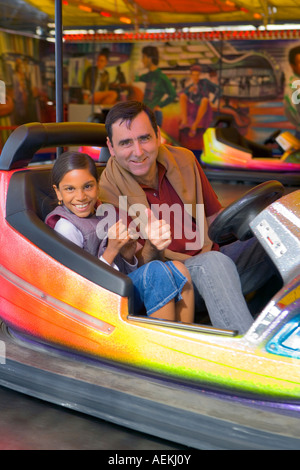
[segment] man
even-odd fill
[[[5,82],[1,80],[0,81],[0,117],[8,115],[13,111],[14,105],[11,96],[7,95],[6,94],[6,89]]]
[[[148,69],[148,72],[137,77],[136,80],[147,83],[146,84],[143,100],[155,113],[157,123],[160,127],[162,124],[162,113],[161,108],[174,101],[176,97],[176,91],[166,74],[164,74],[158,66],[159,62],[159,55],[158,48],[154,46],[145,46],[142,50],[142,60],[144,67]]]
[[[198,310],[204,298],[213,326],[228,328],[234,326],[241,331],[246,331],[251,323],[248,310],[242,294],[240,281],[234,261],[238,267],[245,293],[250,292],[264,283],[270,276],[271,269],[266,256],[256,245],[254,238],[247,242],[236,242],[219,251],[208,237],[208,227],[222,208],[211,186],[192,152],[183,148],[161,145],[160,129],[157,125],[153,112],[144,104],[136,101],[128,101],[115,105],[108,113],[105,123],[108,135],[107,143],[111,156],[100,180],[100,201],[118,206],[120,196],[126,196],[128,214],[135,216],[135,207],[139,209],[138,219],[142,219],[144,213],[142,207],[150,207],[156,218],[160,218],[161,210],[164,209],[164,216],[169,215],[169,222],[171,226],[172,240],[163,253],[166,259],[182,260],[188,268],[194,284],[196,304]],[[172,214],[166,212],[166,207],[172,209]],[[204,206],[204,211],[201,218],[201,210]],[[230,256],[226,256],[226,250]]]
[[[98,55],[97,59],[97,63],[96,67],[92,66],[86,70],[83,82],[83,89],[84,101],[92,102],[92,98],[95,104],[103,104],[110,105],[115,103],[117,99],[117,92],[109,89],[109,81],[110,79],[108,71],[105,69],[108,63],[109,55],[109,51],[107,48],[103,48]]]

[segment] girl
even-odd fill
[[[166,263],[156,260],[139,267],[135,254],[137,242],[133,234],[129,232],[126,225],[120,219],[107,231],[107,236],[100,240],[97,235],[96,227],[101,219],[95,214],[95,210],[100,203],[98,199],[98,175],[95,163],[88,155],[78,152],[69,151],[60,155],[54,164],[52,171],[53,186],[58,199],[58,205],[46,218],[45,222],[56,231],[92,254],[97,256],[104,262],[126,274],[131,278],[134,286],[134,313],[139,314],[144,306],[148,316],[174,321],[180,321],[186,323],[192,323],[194,319],[194,292],[189,272],[182,263],[175,261]],[[157,250],[158,254],[171,242],[170,237],[166,237],[169,227],[162,221],[156,221],[164,234],[163,238],[157,239],[152,235],[158,232],[149,228],[150,237],[147,241],[152,250]]]

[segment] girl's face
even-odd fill
[[[58,200],[62,201],[65,206],[72,212],[79,217],[87,217],[94,212],[95,205],[98,197],[98,184],[96,180],[92,175],[88,169],[75,169],[77,170],[72,170],[65,174],[58,186],[54,185],[54,187]]]

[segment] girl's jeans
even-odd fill
[[[140,267],[129,274],[134,286],[134,310],[135,314],[139,314],[144,304],[148,316],[156,312],[173,299],[177,302],[182,298],[181,295],[182,290],[187,281],[187,279],[176,267],[172,262],[163,263],[162,261],[154,260]]]

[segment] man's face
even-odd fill
[[[156,161],[158,154],[158,150],[161,143],[161,137],[159,127],[157,137],[146,113],[143,111],[132,120],[129,129],[127,121],[121,123],[121,119],[115,122],[112,126],[112,141],[108,140],[107,142],[111,155],[115,157],[119,164],[142,182],[143,178],[151,176],[156,169]]]
[[[293,64],[291,64],[291,66],[295,75],[300,76],[300,54],[296,54],[295,59]]]
[[[142,62],[144,67],[146,68],[150,68],[151,64],[152,66],[152,62],[151,58],[144,54],[142,54]]]
[[[198,83],[200,79],[200,72],[195,70],[196,71],[191,71],[191,78],[193,82],[194,83]]]
[[[97,59],[97,67],[99,70],[103,70],[106,66],[108,61],[107,60],[106,56],[104,55],[99,55]]]

